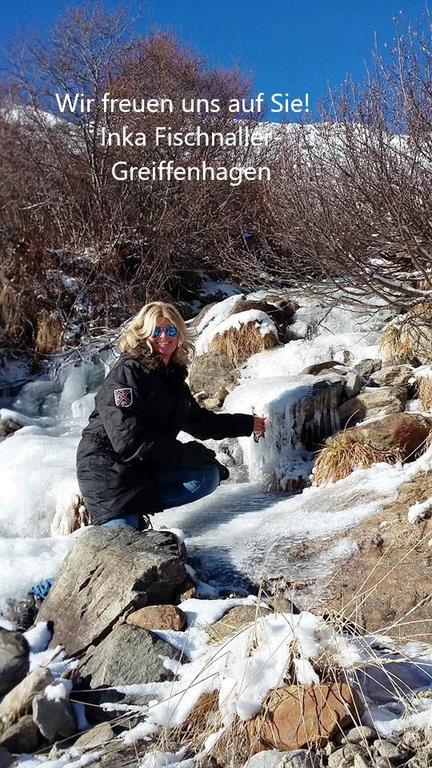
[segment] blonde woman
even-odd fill
[[[192,344],[182,317],[173,305],[163,302],[153,302],[144,306],[133,319],[119,340],[122,354],[106,378],[96,397],[95,407],[78,447],[77,462],[78,482],[92,523],[102,525],[127,524],[141,530],[148,526],[147,515],[193,501],[213,492],[222,480],[227,478],[229,472],[216,461],[215,452],[195,440],[184,444],[176,438],[181,429],[200,440],[265,433],[265,420],[259,417],[243,414],[217,414],[200,407],[193,398],[185,381]]]

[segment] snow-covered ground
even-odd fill
[[[154,519],[154,527],[168,526],[184,529],[187,547],[209,578],[229,587],[256,583],[272,574],[295,580],[329,576],[331,570],[354,550],[348,529],[366,516],[374,514],[383,502],[395,494],[404,474],[399,468],[384,466],[354,473],[350,478],[325,488],[309,488],[297,496],[264,491],[262,479],[273,470],[279,478],[297,472],[304,475],[310,468],[310,458],[294,445],[281,451],[281,432],[290,431],[290,404],[309,392],[315,377],[297,375],[306,365],[333,359],[352,364],[366,357],[378,357],[377,332],[387,317],[339,306],[330,311],[313,298],[302,297],[293,327],[305,337],[252,357],[242,369],[240,386],[227,398],[226,409],[264,414],[268,417],[267,437],[257,444],[250,438],[240,439],[250,481],[225,483],[213,496],[182,508],[163,512]],[[92,409],[95,392],[109,366],[110,358],[106,353],[79,365],[70,360],[55,379],[32,381],[21,390],[8,411],[0,413],[25,426],[0,444],[0,606],[9,596],[21,597],[35,581],[45,576],[54,576],[74,537],[49,536],[59,532],[58,522],[66,513],[78,491],[75,473],[75,453],[80,434]],[[218,325],[225,327],[238,294],[214,305],[198,326],[197,348],[205,350]],[[304,541],[324,540],[341,529],[345,532],[337,544],[308,557],[296,558],[294,547]],[[261,319],[246,313],[243,322]],[[252,296],[261,299],[264,292]]]
[[[322,586],[356,549],[349,530],[396,497],[400,485],[420,472],[432,469],[432,445],[419,459],[405,466],[378,464],[367,470],[358,469],[345,479],[322,487],[309,487],[295,495],[265,490],[264,478],[273,473],[280,481],[310,469],[308,452],[298,448],[295,420],[318,378],[300,372],[308,365],[331,360],[350,365],[363,359],[380,357],[377,335],[386,318],[386,313],[362,314],[341,306],[329,311],[314,299],[302,299],[292,327],[298,338],[285,345],[251,357],[241,371],[240,384],[227,398],[226,409],[266,415],[268,422],[267,436],[256,444],[251,437],[239,440],[249,480],[241,483],[237,472],[211,496],[191,505],[162,512],[153,520],[156,528],[180,529],[193,563],[207,580],[199,585],[201,599],[181,603],[189,624],[186,632],[160,631],[161,637],[182,651],[183,664],[166,659],[164,663],[175,673],[175,681],[137,686],[135,693],[152,693],[153,701],[143,710],[144,720],[123,738],[127,743],[152,736],[160,726],[182,722],[203,692],[218,691],[222,728],[209,736],[203,751],[210,749],[235,715],[246,720],[258,711],[267,692],[280,684],[292,660],[298,683],[319,682],[315,661],[327,651],[366,699],[366,718],[383,737],[430,723],[432,698],[416,698],[413,692],[431,686],[432,650],[417,642],[396,650],[389,638],[373,637],[348,638],[337,633],[312,612]],[[71,359],[55,379],[34,381],[25,386],[0,417],[24,426],[0,444],[0,609],[8,597],[22,597],[33,583],[55,575],[79,532],[59,537],[59,525],[78,492],[75,474],[75,449],[93,406],[94,394],[109,366],[111,356],[95,353],[79,366]],[[278,613],[265,616],[221,644],[210,643],[206,628],[230,606],[256,603],[247,591],[262,580],[287,582],[315,580],[313,594],[306,594],[307,608],[298,615]],[[68,698],[70,685],[60,677],[71,663],[58,650],[43,651],[50,637],[45,624],[26,633],[32,651],[31,666],[48,665],[56,678],[48,692],[52,698]],[[217,329],[230,327],[229,312],[238,294],[214,306],[198,325],[198,349],[206,350]],[[142,761],[141,765],[195,765],[180,753],[154,753],[152,762]],[[95,753],[83,757],[73,750],[50,765],[59,768],[83,766]],[[23,757],[20,762],[29,768],[43,764],[42,757]],[[261,322],[260,312],[247,313],[235,322]],[[411,509],[411,520],[429,510],[429,502]],[[230,600],[214,599],[230,591],[246,595]],[[294,638],[298,656],[290,658]],[[327,383],[337,379],[337,374],[326,374]],[[87,727],[78,710],[79,728]]]

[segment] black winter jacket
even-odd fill
[[[77,472],[80,489],[93,524],[102,524],[108,520],[133,514],[152,514],[162,510],[156,479],[158,470],[164,466],[190,465],[187,455],[191,445],[176,440],[178,432],[182,430],[199,439],[233,437],[252,434],[253,416],[242,414],[217,414],[200,407],[194,399],[185,381],[187,369],[176,364],[165,365],[156,357],[150,356],[144,362],[124,353],[110,371],[96,397],[95,408],[90,417],[88,426],[84,429],[77,453]]]

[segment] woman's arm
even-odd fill
[[[232,437],[247,436],[252,434],[254,427],[254,416],[247,414],[217,414],[199,406],[191,394],[190,397],[190,409],[185,423],[183,427],[184,431],[199,439],[203,440],[211,438],[218,440],[227,437]]]

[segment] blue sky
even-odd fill
[[[376,36],[380,47],[391,43],[393,36],[393,17],[418,20],[424,10],[425,0],[343,0],[218,0],[143,0],[126,0],[125,4],[135,14],[141,8],[141,19],[135,23],[135,32],[142,33],[154,27],[169,28],[184,42],[204,54],[211,65],[231,66],[237,64],[245,71],[253,74],[256,91],[289,93],[290,97],[302,97],[308,91],[312,107],[326,91],[329,81],[337,87],[349,72],[357,79],[362,78]],[[7,47],[11,34],[20,36],[25,27],[44,33],[67,5],[78,5],[74,1],[54,0],[4,0],[0,8],[0,45]],[[103,4],[109,9],[122,4],[114,0],[108,0]]]

